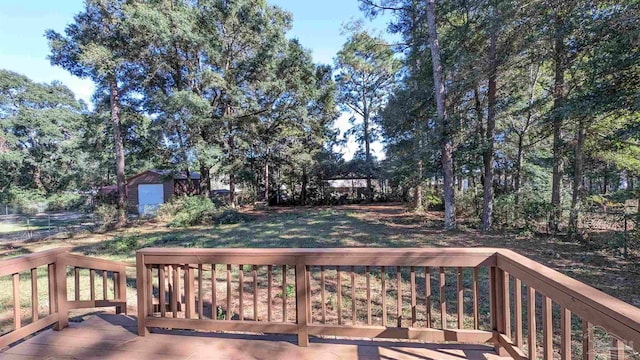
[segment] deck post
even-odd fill
[[[118,300],[124,303],[124,305],[116,307],[116,313],[122,313],[127,314],[127,307],[126,303],[127,295],[127,286],[126,267],[123,266],[117,274],[117,284],[115,285],[117,288]]]
[[[506,328],[506,317],[505,291],[506,287],[505,280],[505,271],[497,267],[491,267],[492,283],[491,282],[492,290],[493,307],[491,310],[491,315],[494,333],[498,336],[504,334],[511,338],[511,334],[505,334]],[[508,356],[508,354],[504,348],[496,338],[494,347],[499,356]]]
[[[56,303],[56,307],[58,315],[58,321],[54,326],[54,330],[61,330],[69,325],[68,319],[67,300],[67,280],[66,267],[67,269],[65,258],[66,252],[57,255],[55,269],[55,281]]]
[[[146,293],[147,285],[146,273],[147,275],[146,267],[144,263],[144,255],[137,251],[136,258],[136,277],[137,299],[138,316],[137,321],[137,331],[139,336],[145,336],[148,334],[148,330],[145,325],[145,319],[147,315],[147,301],[146,297],[150,295]]]
[[[308,284],[306,284],[306,260],[304,256],[301,255],[296,257],[295,283],[296,289],[296,316],[298,328],[298,345],[302,347],[307,347],[309,342],[308,329],[307,330],[308,315],[309,293]]]

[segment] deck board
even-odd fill
[[[186,331],[157,329],[146,337],[137,337],[135,318],[123,315],[99,314],[81,323],[71,323],[69,328],[59,332],[47,330],[31,338],[0,353],[0,359],[14,360],[51,359],[78,359],[82,360],[105,359],[117,360],[124,359],[146,360],[219,359],[293,359],[297,360],[316,359],[328,360],[339,359],[380,359],[417,360],[506,359],[497,356],[490,345],[436,344],[427,344],[404,342],[312,338],[309,347],[304,348],[296,346],[296,336],[206,333]]]

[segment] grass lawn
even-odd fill
[[[76,253],[124,261],[134,261],[136,249],[141,247],[264,248],[304,247],[309,248],[344,247],[476,247],[481,246],[510,248],[625,301],[640,307],[640,255],[636,250],[626,259],[610,250],[588,248],[579,244],[548,236],[534,236],[498,231],[486,234],[466,227],[454,232],[443,231],[439,212],[420,215],[406,212],[404,206],[380,204],[363,206],[355,205],[327,208],[274,208],[265,211],[243,210],[250,220],[245,223],[184,228],[169,228],[164,223],[150,222],[115,231],[98,234],[82,234],[67,238],[53,238],[29,242],[5,243],[0,251],[0,256],[12,256],[35,252],[55,247],[68,246]]]
[[[21,231],[25,231],[28,229],[27,228],[19,224],[9,223],[0,223],[0,234],[4,234],[16,232]]]

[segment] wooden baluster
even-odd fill
[[[543,306],[542,310],[543,328],[543,358],[546,360],[553,360],[553,340],[552,305],[552,301],[548,296],[543,296]]]
[[[55,298],[56,294],[55,277],[55,264],[48,264],[48,290],[49,310],[49,314],[53,314],[57,311],[56,306]]]
[[[120,270],[117,273],[117,281],[114,285],[114,288],[118,289],[118,299],[125,303],[123,305],[116,307],[116,313],[118,314],[122,313],[127,314],[127,284],[126,267],[122,266]]]
[[[571,360],[571,312],[565,308],[561,306],[561,348],[560,352],[562,360]]]
[[[287,316],[287,296],[286,292],[287,278],[287,269],[286,265],[282,265],[282,300],[283,318],[283,322],[287,322],[288,317]]]
[[[528,355],[530,360],[535,360],[537,357],[537,344],[536,337],[537,331],[535,310],[536,312],[536,293],[535,289],[530,286],[527,286],[528,298],[527,304],[528,328],[528,345],[529,351]]]
[[[402,280],[401,267],[397,265],[396,269],[397,303],[397,327],[402,327]]]
[[[351,286],[352,308],[352,325],[356,325],[357,321],[356,306],[356,293],[355,272],[355,267],[351,265]]]
[[[172,311],[172,306],[170,305],[174,302],[172,301],[173,295],[173,269],[171,265],[167,265],[166,268],[167,287],[167,293],[169,305],[169,311]]]
[[[386,326],[387,324],[387,316],[386,295],[386,275],[385,268],[383,265],[381,268],[381,284],[382,306],[382,326]]]
[[[95,271],[94,269],[90,269],[90,298],[93,302],[96,298],[95,297]]]
[[[232,288],[231,277],[231,264],[227,264],[227,269],[226,273],[227,281],[227,285],[226,306],[226,311],[225,320],[231,320],[232,316],[231,301],[231,292]]]
[[[613,360],[624,360],[625,356],[624,343],[616,337],[612,336],[611,339],[611,352],[610,359]]]
[[[337,266],[336,270],[337,272],[337,307],[338,325],[342,325],[342,290],[341,275],[340,266]]]
[[[159,292],[159,304],[161,317],[166,317],[166,292],[165,285],[166,287],[165,280],[165,266],[163,265],[159,265],[158,270]]]
[[[416,321],[416,317],[417,313],[416,308],[416,298],[415,269],[412,265],[410,268],[410,276],[411,298],[411,327],[415,327]]]
[[[243,299],[244,291],[243,287],[244,283],[244,277],[243,264],[240,264],[239,267],[239,318],[241,321],[244,320],[244,305],[243,307],[244,302]]]
[[[37,283],[38,279],[37,268],[31,268],[31,282],[32,304],[32,322],[38,321],[39,315],[38,292],[38,288]]]
[[[439,267],[440,275],[440,300],[441,322],[441,329],[447,329],[447,318],[446,295],[445,289],[446,283],[446,276],[444,267]]]
[[[582,323],[583,337],[582,341],[583,355],[582,354],[583,360],[594,360],[594,338],[593,327],[591,323],[583,319],[582,318]]]
[[[211,274],[212,308],[212,313],[211,317],[214,321],[218,319],[217,304],[217,282],[216,265],[212,263],[211,268]]]
[[[425,267],[425,300],[426,314],[425,312],[426,320],[426,328],[432,328],[432,308],[431,304],[432,300],[431,283],[430,267]]]
[[[510,285],[510,276],[507,271],[503,271],[503,275],[502,284],[503,284],[502,291],[502,295],[503,315],[504,329],[504,333],[510,338],[512,337],[511,326],[511,320]]]
[[[271,305],[272,299],[272,265],[268,265],[268,281],[267,288],[268,286],[267,293],[267,321],[271,322],[272,318],[272,303]]]
[[[298,344],[300,347],[304,347],[308,346],[309,338],[308,334],[307,323],[309,316],[309,309],[306,307],[309,302],[308,297],[310,296],[309,287],[306,281],[307,266],[305,264],[305,258],[301,256],[296,257],[295,272],[295,283],[296,319],[298,330],[297,329],[298,340]]]
[[[325,271],[324,266],[320,266],[321,278],[321,297],[322,315],[321,313],[322,319],[322,324],[326,324],[326,305],[325,284]]]
[[[103,300],[107,300],[108,298],[108,276],[107,271],[102,270],[103,288]],[[148,279],[149,282],[151,282],[151,279]]]
[[[252,273],[253,277],[253,316],[255,321],[258,321],[258,306],[257,297],[258,293],[257,280],[257,265],[253,265]]]
[[[478,301],[479,293],[479,270],[476,266],[473,269],[473,307],[474,325],[474,329],[477,330],[479,329],[479,305]]]
[[[371,302],[371,297],[370,276],[370,267],[366,265],[365,269],[366,287],[366,294],[367,300],[366,298],[367,306],[367,324],[370,325],[372,324]]]
[[[147,296],[147,309],[148,311],[147,315],[149,316],[153,316],[153,282],[152,269],[152,265],[148,265],[147,268],[147,277],[146,275],[147,283],[147,288],[146,292]],[[117,286],[114,282],[114,290]]]
[[[119,281],[119,273],[117,272],[113,272],[114,290],[114,299],[120,299],[119,289],[118,285]]]
[[[515,322],[515,335],[514,342],[518,348],[522,349],[523,345],[523,337],[522,306],[522,284],[520,279],[514,278],[515,303],[515,312],[514,316]]]
[[[76,267],[74,267],[74,300],[76,301],[80,301],[80,268]]]
[[[463,277],[462,268],[458,266],[457,271],[457,313],[458,329],[463,329],[464,321],[464,296]]]
[[[174,319],[177,317],[178,306],[177,304],[180,295],[179,290],[179,276],[180,278],[179,270],[179,266],[173,264],[172,269],[173,267],[172,283],[172,287],[171,308]]]
[[[19,275],[19,273],[12,274],[13,301],[14,326],[15,331],[21,327],[21,319],[20,296],[19,279]]]
[[[312,319],[311,296],[312,298],[311,283],[311,270],[310,266],[305,266],[305,272],[306,284],[305,284],[307,291],[307,315],[308,323],[310,324],[313,322]]]
[[[146,305],[145,295],[146,283],[151,281],[151,279],[146,278],[145,260],[144,255],[140,252],[136,252],[136,272],[137,302],[137,332],[138,336],[145,336],[149,334],[149,329],[146,325],[146,318],[148,311],[145,307]],[[57,326],[58,330],[63,329],[66,324],[62,324],[59,322]],[[57,277],[58,283],[59,284],[63,283],[64,278]],[[61,268],[57,268],[59,276],[62,276]],[[60,301],[58,301],[58,305],[60,308]],[[61,261],[65,261],[63,257]],[[59,288],[57,292],[61,292]],[[60,293],[58,299],[60,299]]]
[[[490,326],[492,330],[497,330],[497,305],[496,300],[497,302],[496,285],[496,267],[490,267],[489,272],[489,298],[490,320]]]
[[[198,317],[199,319],[203,319],[204,315],[203,311],[204,309],[203,292],[203,264],[198,264]]]

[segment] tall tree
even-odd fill
[[[10,71],[0,70],[0,160],[3,170],[0,176],[0,189],[5,196],[9,187],[16,186],[36,190],[44,194],[54,193],[65,189],[74,182],[73,178],[76,174],[76,158],[78,154],[78,138],[84,106],[76,100],[74,95],[69,89],[58,82],[47,84],[36,83],[24,76]]]
[[[440,45],[438,41],[438,34],[435,7],[436,0],[427,0],[427,15],[428,35],[431,54],[437,115],[441,132],[441,160],[443,175],[443,193],[445,209],[444,220],[444,229],[449,230],[456,229],[454,189],[453,156],[454,145],[451,134],[452,130],[450,126],[445,106],[446,85],[443,79],[443,70],[441,64],[441,58]]]
[[[75,22],[67,26],[63,35],[51,30],[47,30],[46,35],[51,51],[50,60],[52,64],[60,66],[74,75],[81,77],[88,77],[98,84],[107,84],[110,101],[110,119],[113,135],[115,157],[116,180],[118,195],[119,223],[126,222],[127,195],[125,177],[125,155],[121,122],[121,84],[126,83],[127,59],[129,55],[128,36],[124,32],[122,13],[123,0],[87,0],[83,11],[75,16]]]
[[[345,111],[353,112],[352,123],[356,123],[356,114],[361,120],[361,124],[353,127],[352,132],[356,137],[357,141],[364,145],[367,167],[366,174],[369,201],[373,199],[372,177],[373,173],[373,161],[370,146],[377,136],[377,123],[379,114],[387,102],[387,95],[394,85],[395,76],[401,65],[400,61],[394,57],[394,53],[388,44],[381,38],[372,36],[365,31],[356,28],[337,55],[335,65],[337,73],[336,82],[338,89],[338,101]]]

